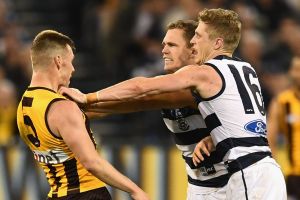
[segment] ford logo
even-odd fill
[[[265,122],[264,122],[261,120],[253,120],[255,121],[248,122],[244,127],[244,129],[252,133],[266,135],[267,129],[266,131],[266,126]]]

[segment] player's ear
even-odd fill
[[[215,43],[215,50],[217,50],[221,48],[223,48],[223,44],[224,44],[223,38],[216,38]]]
[[[55,65],[59,68],[57,69],[60,69],[62,61],[61,56],[58,55],[54,57],[54,61]]]

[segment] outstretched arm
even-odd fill
[[[177,73],[160,76],[157,76],[152,78],[138,77],[127,80],[120,83],[104,89],[96,92],[87,94],[87,102],[96,102],[119,101],[130,101],[130,100],[142,98],[146,96],[155,95],[170,92],[179,91],[183,89],[193,88],[192,79],[185,75],[190,72],[188,70],[184,70],[188,72],[182,73]]]
[[[90,93],[86,95],[81,95],[79,101],[82,103],[92,103],[112,101],[129,101],[134,99],[138,99],[150,96],[164,93],[175,92],[186,89],[196,89],[201,94],[203,89],[208,88],[209,84],[214,82],[215,80],[219,81],[217,76],[215,79],[216,73],[211,67],[192,65],[191,66],[187,66],[179,70],[175,73],[161,76],[157,76],[152,78],[138,77],[127,80],[120,83],[96,92]],[[65,87],[60,90],[60,93],[69,95],[73,91],[68,91]],[[206,90],[211,91],[211,88]],[[205,91],[204,94],[205,97]]]
[[[192,95],[190,90],[181,90],[181,91],[170,93],[166,93],[158,95],[153,95],[147,96],[140,98],[127,101],[119,101],[103,102],[91,104],[86,104],[83,109],[90,118],[96,118],[102,117],[113,114],[127,113],[134,112],[160,109],[177,108],[183,105],[186,106],[192,107],[196,109],[197,107],[196,101]],[[71,88],[66,88],[69,97],[80,103],[80,98],[86,94],[81,93],[79,90]]]
[[[62,137],[65,142],[69,147],[85,168],[92,173],[92,174],[106,183],[122,190],[126,192],[130,193],[133,199],[145,200],[149,199],[145,193],[134,183],[130,179],[123,175],[119,172],[109,163],[99,155],[94,146],[91,140],[85,127],[84,120],[82,116],[83,114],[75,103],[70,101],[59,101],[54,103],[51,107],[47,116],[50,128],[52,132]],[[66,109],[69,112],[65,112]]]

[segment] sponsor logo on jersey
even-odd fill
[[[215,166],[205,167],[206,166],[199,168],[199,170],[202,176],[207,176],[212,175],[216,173],[216,171],[214,167]]]
[[[62,150],[56,149],[57,150],[43,151],[34,150],[31,152],[33,152],[35,160],[37,160],[39,162],[49,164],[56,164],[61,163],[65,161],[69,158],[67,154]]]
[[[244,126],[245,130],[246,130],[252,133],[257,134],[266,135],[267,130],[266,129],[266,124],[261,120],[256,120],[249,122]]]

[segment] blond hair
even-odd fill
[[[207,31],[209,35],[210,39],[223,38],[224,44],[224,50],[230,51],[233,52],[237,47],[239,43],[241,36],[241,22],[237,13],[231,10],[228,10],[219,8],[217,9],[204,9],[203,11],[199,12],[198,20],[208,25],[208,29]]]
[[[61,53],[67,49],[67,45],[69,45],[73,51],[75,51],[75,47],[74,43],[71,38],[63,34],[53,30],[45,30],[37,34],[33,41],[31,48],[31,58],[33,69],[37,66],[44,66],[49,64],[54,55],[54,53]]]

